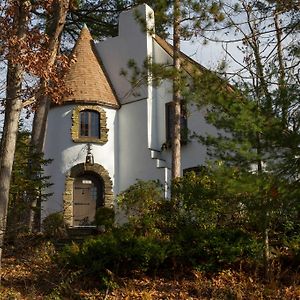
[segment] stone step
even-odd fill
[[[78,244],[82,243],[85,239],[91,236],[95,236],[95,235],[99,234],[96,227],[73,227],[67,229],[67,236],[63,238],[58,239],[54,241],[54,246],[55,244],[56,249],[61,250],[64,246],[69,245],[73,242],[77,243]]]
[[[89,227],[85,227],[87,226],[83,227],[72,227],[67,229],[67,233],[70,238],[73,237],[85,237],[90,235],[94,235],[97,234],[97,228],[93,226]]]

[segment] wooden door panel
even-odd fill
[[[75,180],[74,185],[73,209],[74,220],[73,225],[78,226],[90,225],[94,220],[96,209],[96,202],[94,190],[95,189],[94,185],[90,180],[86,180],[81,178]]]

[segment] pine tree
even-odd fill
[[[220,160],[222,168],[217,172],[219,180],[223,182],[227,192],[246,210],[251,221],[259,222],[259,229],[263,237],[266,277],[270,277],[270,235],[277,225],[277,221],[288,218],[294,223],[297,214],[290,212],[300,210],[296,200],[299,193],[299,164],[298,160],[300,135],[299,102],[299,86],[293,73],[297,73],[299,61],[292,49],[291,44],[287,45],[284,41],[292,38],[297,29],[292,21],[294,16],[289,15],[290,11],[278,3],[263,1],[250,2],[246,1],[241,1],[232,6],[228,4],[224,13],[227,17],[226,21],[237,33],[243,44],[240,48],[244,54],[244,61],[243,70],[248,79],[240,75],[236,89],[226,95],[217,92],[210,100],[206,120],[220,130],[218,136],[203,136],[199,139],[208,146],[213,160]],[[233,18],[234,14],[238,14],[239,18]]]
[[[135,62],[129,62],[133,72],[131,80],[132,85],[143,84],[148,80],[150,71],[152,83],[150,84],[159,85],[163,80],[168,80],[172,81],[173,87],[173,102],[172,108],[174,117],[173,119],[171,139],[172,157],[171,177],[174,179],[181,176],[181,144],[186,133],[182,132],[181,124],[181,106],[190,100],[195,101],[191,96],[192,85],[199,86],[198,81],[202,82],[202,75],[206,77],[206,71],[202,70],[200,71],[198,67],[193,68],[191,77],[182,69],[187,60],[180,50],[180,41],[183,39],[189,39],[198,35],[198,32],[206,30],[211,27],[213,23],[218,22],[224,18],[220,12],[221,4],[218,4],[214,1],[208,1],[199,3],[199,1],[170,1],[173,5],[168,9],[160,12],[161,19],[168,20],[165,24],[172,24],[171,30],[172,32],[171,38],[173,39],[172,51],[173,65],[159,64],[153,63],[151,59],[145,62],[146,71],[136,70]],[[210,81],[215,82],[216,76],[212,76],[207,72]],[[206,89],[211,94],[210,89]]]
[[[41,201],[46,201],[49,194],[45,193],[46,189],[50,186],[49,177],[43,175],[43,167],[51,162],[51,160],[44,160],[42,154],[31,150],[30,139],[30,132],[24,128],[23,123],[21,120],[19,127],[16,145],[16,150],[14,158],[11,181],[9,199],[6,236],[10,241],[14,241],[18,233],[28,231],[28,220],[31,209],[31,198],[37,198]],[[41,209],[35,208],[39,211]]]

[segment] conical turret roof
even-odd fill
[[[96,52],[91,34],[86,26],[84,26],[73,50],[73,54],[75,57],[76,61],[72,64],[65,77],[65,81],[66,87],[72,91],[72,94],[64,97],[63,103],[70,102],[78,102],[88,104],[93,103],[97,103],[113,107],[119,107],[119,105],[109,79],[106,75],[100,59]]]

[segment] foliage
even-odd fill
[[[217,217],[220,212],[220,203],[209,201],[211,195],[214,195],[213,180],[204,172],[197,177],[194,173],[188,174],[182,181],[175,184],[176,194],[181,198],[176,202],[169,200],[163,200],[160,187],[154,181],[146,182],[139,181],[119,196],[119,202],[128,214],[128,223],[116,228],[97,237],[87,240],[81,245],[72,244],[64,249],[60,256],[61,262],[68,263],[71,267],[82,268],[87,272],[91,272],[106,278],[106,269],[116,274],[128,274],[134,271],[155,272],[167,268],[192,267],[210,271],[221,269],[242,260],[259,260],[260,245],[250,234],[243,230],[218,226]],[[194,214],[191,210],[199,206],[198,210]],[[204,206],[212,206],[205,213]],[[186,183],[187,188],[183,189]]]
[[[156,32],[162,36],[166,36],[168,31],[168,26],[170,25],[170,21],[167,16],[168,10],[173,2],[169,0],[159,1],[147,0],[149,1],[135,0],[109,1],[102,1],[102,2],[91,0],[86,1],[80,1],[80,2],[76,9],[71,9],[68,15],[64,33],[66,40],[76,40],[79,33],[79,29],[85,24],[88,26],[94,38],[98,40],[102,40],[108,37],[115,36],[118,34],[118,21],[120,13],[141,4],[145,3],[151,6],[155,12],[156,26]]]
[[[120,229],[114,229],[113,231],[105,233],[99,237],[86,240],[82,245],[78,246],[73,244],[66,247],[60,256],[61,262],[67,262],[73,267],[84,268],[86,272],[106,277],[106,270],[119,274],[127,274],[136,271],[152,271],[162,264],[166,256],[166,247],[162,242],[151,237],[136,236],[130,227],[125,226]]]
[[[165,201],[162,188],[158,182],[152,181],[139,181],[130,187],[125,191],[118,196],[118,204],[120,208],[124,211],[128,219],[130,224],[132,224],[137,234],[148,235],[160,235],[160,224],[162,221],[162,219],[157,212],[159,212],[163,206]]]
[[[281,258],[286,261],[288,262],[288,266],[291,267],[291,266],[295,268],[295,267],[299,266],[300,260],[300,237],[299,233],[298,233],[291,236],[285,238],[285,239],[283,242],[283,244],[285,248],[288,252],[283,254]]]
[[[209,102],[197,101],[200,107],[207,104],[206,111],[206,121],[218,129],[218,134],[207,135],[203,134],[198,136],[199,140],[208,147],[208,152],[213,162],[217,161],[221,164],[215,167],[215,179],[219,187],[221,200],[228,200],[238,213],[239,224],[252,231],[256,231],[258,236],[264,243],[264,251],[266,275],[270,269],[269,262],[271,258],[272,245],[278,238],[287,235],[287,227],[297,228],[298,224],[297,216],[299,209],[298,201],[299,195],[299,165],[298,161],[300,133],[299,128],[299,83],[296,75],[299,71],[299,57],[293,49],[297,48],[296,35],[299,29],[296,24],[299,14],[292,5],[282,6],[281,1],[224,1],[226,5],[221,8],[225,17],[221,22],[222,26],[216,25],[215,29],[224,32],[224,27],[233,35],[235,41],[241,42],[238,48],[241,52],[244,61],[239,61],[224,47],[227,55],[235,62],[241,66],[241,70],[235,74],[235,88],[228,86],[226,97],[208,97]],[[196,86],[195,95],[202,95],[201,86]],[[224,43],[228,44],[234,39],[230,39]]]
[[[42,201],[46,201],[49,196],[50,195],[44,191],[52,184],[49,181],[49,177],[43,175],[43,168],[52,161],[43,159],[43,154],[39,154],[31,151],[30,140],[30,133],[24,129],[21,121],[19,128],[15,155],[14,160],[10,190],[9,199],[8,215],[7,219],[8,233],[12,237],[16,235],[18,231],[23,231],[27,229],[24,225],[29,215],[30,205],[30,197],[37,197]]]
[[[66,225],[64,219],[63,213],[59,212],[55,213],[53,213],[47,216],[43,221],[42,225],[44,234],[49,237],[53,237],[58,238],[64,237],[66,234]]]
[[[20,241],[25,243],[26,247],[21,247],[18,252],[8,250],[3,261],[2,281],[0,292],[0,299],[30,300],[35,299],[98,299],[122,299],[126,298],[133,299],[174,299],[178,300],[195,299],[248,299],[250,294],[254,299],[270,298],[275,299],[298,299],[300,295],[299,284],[299,274],[293,273],[292,269],[284,269],[280,277],[269,284],[265,284],[258,273],[254,272],[247,268],[245,272],[242,267],[237,270],[232,269],[225,269],[219,272],[209,273],[198,270],[182,270],[182,272],[173,272],[172,268],[168,277],[160,273],[153,276],[143,274],[119,278],[113,274],[106,281],[107,289],[102,289],[99,280],[99,276],[89,276],[84,272],[69,270],[56,264],[55,260],[50,259],[54,249],[44,243],[44,240],[30,236],[34,246],[30,245],[28,237]]]
[[[1,42],[1,57],[5,60],[10,61],[15,65],[19,65],[22,69],[22,75],[21,80],[23,84],[20,93],[20,97],[23,101],[24,107],[34,104],[34,100],[39,97],[37,91],[41,79],[45,81],[44,94],[50,96],[54,102],[59,102],[64,95],[71,92],[65,87],[63,77],[70,66],[71,60],[65,55],[59,52],[54,58],[55,63],[51,64],[53,58],[49,46],[50,35],[45,31],[46,19],[40,16],[45,16],[50,17],[53,7],[55,7],[55,1],[27,1],[23,3],[25,5],[26,21],[21,29],[23,36],[18,38],[17,35],[16,25],[20,20],[13,18],[20,7],[20,1],[6,2],[1,3],[0,28]],[[18,54],[22,51],[22,55]],[[36,23],[39,25],[34,26]]]
[[[95,216],[95,225],[98,226],[104,226],[105,230],[111,229],[113,226],[115,217],[115,213],[113,208],[103,207],[99,207],[101,208],[97,208]]]
[[[173,207],[176,211],[176,216],[180,218],[179,222],[186,225],[190,224],[201,229],[217,228],[218,223],[218,219],[221,213],[225,213],[225,206],[218,198],[217,186],[216,182],[206,169],[202,169],[199,175],[194,172],[189,172],[183,177],[179,178],[172,183],[172,193],[174,196],[171,201]]]

